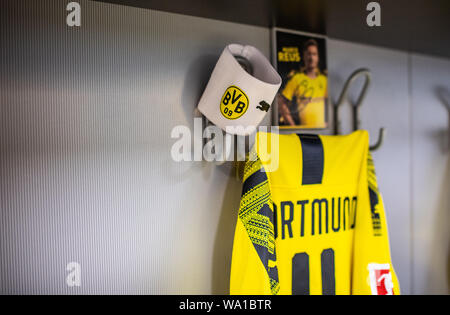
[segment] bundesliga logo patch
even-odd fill
[[[394,295],[393,287],[394,288],[392,277],[390,270],[390,264],[377,264],[373,263],[368,265],[369,273],[369,277],[372,295]]]

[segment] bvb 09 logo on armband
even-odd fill
[[[248,108],[249,104],[249,100],[246,94],[239,88],[235,86],[229,86],[225,92],[221,100],[220,107],[221,112],[224,117],[228,119],[232,120],[236,119],[240,117],[245,113]]]

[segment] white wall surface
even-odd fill
[[[218,57],[227,42],[241,42],[256,46],[269,56],[269,29],[94,2],[82,2],[82,28],[70,29],[65,24],[65,1],[47,1],[49,6],[19,5],[14,1],[8,1],[9,12],[2,9],[1,82],[0,134],[1,140],[1,205],[0,228],[1,293],[119,293],[182,294],[226,293],[228,289],[230,258],[241,185],[231,174],[230,166],[217,167],[205,162],[174,162],[170,155],[172,143],[171,129],[179,124],[192,127],[194,109]],[[65,282],[67,262],[80,262],[82,270],[82,284],[80,288],[68,288]]]
[[[413,202],[412,215],[413,266],[412,270],[413,294],[441,294],[450,292],[450,162],[449,158],[450,146],[450,60],[446,60],[419,55],[412,55],[411,60],[412,77],[411,84],[412,106],[412,159],[413,163],[412,176],[412,198]]]
[[[2,1],[0,60],[0,293],[105,293],[194,294],[227,293],[233,236],[241,187],[230,166],[216,167],[205,162],[173,162],[169,155],[174,140],[169,137],[175,125],[192,125],[193,110],[218,56],[226,43],[237,42],[255,45],[270,57],[270,31],[264,28],[88,1],[80,1],[83,11],[82,28],[72,30],[65,25],[65,1],[45,0],[46,5],[33,6],[28,1]],[[373,81],[361,112],[362,127],[369,130],[374,142],[380,127],[387,127],[388,133],[385,144],[374,156],[380,187],[385,199],[393,259],[404,293],[448,293],[449,223],[449,177],[448,146],[449,114],[435,92],[437,85],[450,89],[450,61],[413,55],[403,52],[334,40],[329,40],[330,96],[335,99],[348,75],[359,67],[371,68]],[[80,262],[82,269],[82,287],[70,288],[65,284],[66,264],[71,261]],[[349,105],[341,109],[344,131],[351,131]]]

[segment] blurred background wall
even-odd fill
[[[66,1],[44,0],[39,2],[2,0],[0,18],[0,294],[30,293],[227,294],[233,236],[242,185],[228,164],[218,167],[206,162],[173,162],[169,152],[175,140],[170,137],[172,127],[186,125],[193,129],[193,111],[217,59],[226,43],[235,42],[254,45],[270,58],[270,28],[90,1],[78,1],[82,8],[82,27],[69,28],[66,24]],[[449,128],[450,60],[329,38],[328,53],[331,99],[336,100],[344,82],[355,69],[365,67],[371,69],[373,81],[361,111],[362,127],[369,130],[374,143],[380,127],[387,127],[388,133],[384,146],[374,154],[380,188],[384,196],[388,220],[393,260],[404,294],[449,294],[449,206],[450,149]],[[72,261],[81,263],[82,282],[80,287],[68,287],[66,265]],[[350,105],[341,108],[343,130],[350,133]]]

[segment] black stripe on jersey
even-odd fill
[[[309,277],[310,273],[309,266],[309,257],[307,253],[303,252],[304,253],[299,253],[295,254],[292,260],[292,295],[310,295],[310,281]]]
[[[334,250],[330,248],[323,251],[321,255],[322,282],[322,295],[336,295],[335,288],[336,287],[335,280],[335,257]]]
[[[324,168],[324,151],[322,141],[318,135],[304,134],[297,134],[299,138],[302,147],[303,159],[302,185],[318,184],[322,183]]]
[[[243,196],[249,191],[266,180],[267,180],[267,176],[265,172],[261,170],[258,170],[251,175],[244,181],[242,195]]]
[[[266,216],[273,225],[274,223],[274,210],[273,212],[267,204],[263,204],[265,205],[257,212],[259,215]]]

